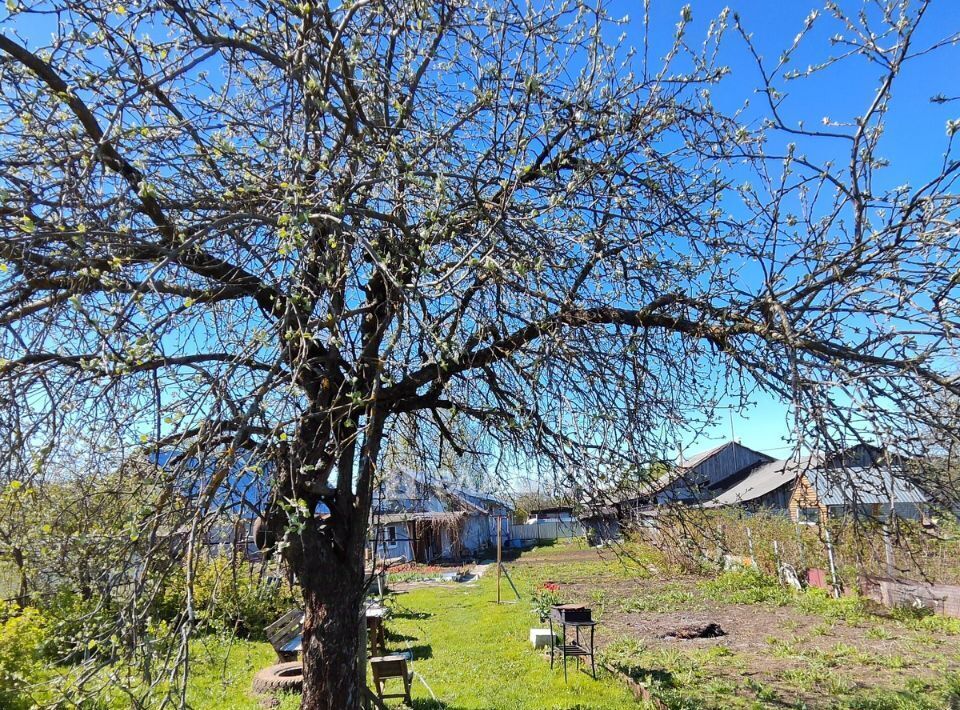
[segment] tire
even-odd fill
[[[256,548],[266,555],[271,554],[276,544],[276,536],[269,528],[266,520],[262,517],[257,517],[253,524],[252,531],[252,535]]]
[[[263,669],[257,673],[253,680],[253,692],[259,694],[273,694],[282,692],[301,693],[303,686],[303,671],[301,662],[297,661],[273,665]]]

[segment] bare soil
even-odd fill
[[[772,692],[763,704],[771,707],[804,703],[809,707],[829,707],[839,686],[850,694],[863,690],[903,690],[908,679],[933,684],[947,672],[960,672],[960,637],[914,629],[877,615],[855,624],[806,613],[790,606],[720,603],[705,596],[696,586],[703,578],[689,577],[623,578],[615,574],[580,573],[580,563],[613,558],[613,553],[570,547],[565,550],[529,551],[511,564],[521,568],[549,564],[550,575],[562,584],[564,601],[591,605],[601,624],[597,628],[598,648],[626,638],[636,639],[649,651],[677,652],[701,659],[697,652],[724,647],[709,667],[709,680],[724,680],[736,685],[736,695],[745,700],[758,701],[757,684]],[[679,608],[658,612],[635,612],[622,609],[628,602],[646,596],[652,598],[670,591],[691,595]],[[717,623],[726,634],[716,638],[680,639],[668,636],[682,626]],[[651,673],[666,672],[665,668],[651,668]]]

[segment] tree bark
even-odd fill
[[[359,710],[361,698],[358,679],[359,629],[363,585],[361,560],[361,575],[358,579],[353,565],[326,564],[307,579],[301,580],[304,595],[305,613],[303,633],[303,664],[304,684],[302,706],[303,710]]]
[[[355,441],[342,446],[338,462],[339,476],[336,497],[326,501],[330,510],[329,519],[321,519],[314,515],[294,538],[285,555],[297,574],[304,598],[305,615],[302,642],[304,688],[301,707],[305,710],[360,710],[362,700],[359,677],[361,607],[366,589],[365,583],[364,556],[371,497],[372,478],[382,438],[384,417],[379,411],[370,415],[360,452],[355,493],[349,483],[352,477]]]

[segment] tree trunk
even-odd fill
[[[305,710],[360,710],[362,701],[359,672],[361,608],[365,589],[364,555],[371,498],[372,476],[382,436],[384,417],[379,413],[373,413],[366,428],[359,463],[355,494],[352,489],[355,438],[339,447],[337,488],[336,495],[326,500],[331,515],[324,519],[312,516],[290,540],[284,555],[296,573],[303,593],[305,613],[302,643],[304,689],[301,707]],[[299,500],[306,497],[295,491]]]
[[[324,555],[322,567],[301,578],[305,609],[302,650],[304,683],[302,706],[303,710],[356,710],[361,707],[358,668],[360,618],[363,584],[362,576],[358,579],[356,566]]]

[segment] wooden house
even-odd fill
[[[720,491],[733,485],[761,464],[772,462],[772,457],[749,448],[736,441],[730,441],[686,459],[681,458],[679,463],[653,484],[644,502],[651,504],[681,503],[686,504],[701,503],[711,499]]]
[[[889,515],[891,502],[897,515],[904,518],[920,518],[929,497],[906,479],[901,468],[882,453],[880,448],[868,445],[860,445],[830,457],[820,455],[770,462],[754,468],[744,478],[717,495],[707,503],[707,507],[739,506],[752,510],[784,511],[792,520],[804,523],[818,523],[828,516],[859,515],[881,519]]]
[[[438,560],[455,560],[482,555],[496,545],[498,524],[503,545],[509,544],[512,509],[508,504],[491,494],[462,488],[439,479],[430,480],[426,476],[408,473],[397,473],[375,496],[372,507],[368,548],[371,554],[380,559],[402,559],[406,561],[426,563]]]

